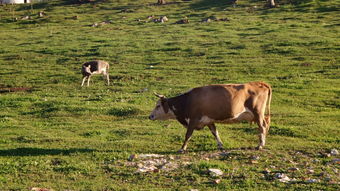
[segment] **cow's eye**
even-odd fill
[[[156,107],[157,109],[160,108],[160,105],[157,105]]]

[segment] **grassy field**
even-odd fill
[[[80,4],[73,1],[59,0],[30,5],[0,5],[0,190],[28,190],[34,187],[62,190],[309,190],[340,190],[339,155],[330,155],[332,149],[340,150],[340,39],[339,0],[301,0],[279,1],[280,7],[269,9],[264,7],[265,1],[251,0],[240,1],[235,8],[226,1],[213,0],[169,1],[167,5],[155,6],[156,0],[101,0]],[[176,154],[184,139],[185,129],[176,121],[150,122],[147,117],[158,99],[153,95],[154,91],[170,97],[197,86],[216,83],[240,83],[259,80],[264,81],[273,86],[272,113],[272,122],[265,151],[254,151],[258,141],[256,126],[245,123],[228,125],[217,124],[226,151],[222,153],[216,150],[216,142],[208,129],[194,132],[186,154]],[[93,77],[91,86],[81,88],[81,64],[92,59],[102,59],[110,62],[111,86],[106,86],[101,76]],[[139,158],[128,161],[130,154],[140,155],[148,153],[158,154],[178,165],[175,169],[144,173],[137,173],[138,165],[146,162]],[[224,172],[219,184],[213,183],[217,178],[209,175],[208,168],[218,168]],[[149,15],[169,17],[169,21],[165,23],[146,22]],[[292,181],[284,183],[277,176],[285,173]],[[227,20],[223,21],[200,22],[207,17]],[[186,17],[190,20],[188,24],[173,24]],[[94,27],[90,25],[108,20],[112,23]],[[44,11],[46,16],[38,17],[38,11]],[[25,21],[24,16],[32,16]]]

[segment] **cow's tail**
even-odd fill
[[[107,71],[109,71],[109,62],[107,65]]]
[[[268,111],[266,111],[267,115],[266,114],[265,119],[267,123],[267,133],[269,130],[271,120],[270,117],[271,119],[270,107],[272,96],[272,89],[270,85],[266,84],[268,88],[269,92],[268,90],[268,97],[266,105],[267,104],[266,110]]]

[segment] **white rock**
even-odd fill
[[[223,175],[223,171],[219,170],[221,169],[216,169],[210,168],[209,170],[209,174],[214,177],[218,176],[222,176]]]
[[[286,174],[280,173],[276,173],[275,175],[275,179],[276,178],[281,182],[286,183],[291,181],[291,180]]]
[[[334,156],[339,155],[339,151],[336,149],[332,149],[330,153],[330,154]]]
[[[139,157],[138,158],[142,159],[145,158],[163,158],[164,156],[165,155],[153,154],[141,154],[137,156]]]
[[[313,174],[315,171],[312,169],[308,169],[307,172],[309,174]]]
[[[279,179],[279,181],[284,183],[289,182],[292,180],[290,178],[286,176],[287,177],[285,177],[281,179]]]
[[[307,182],[305,183],[317,183],[321,181],[317,179],[309,179],[305,181]]]

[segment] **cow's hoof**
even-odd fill
[[[258,146],[257,145],[256,150],[262,150],[263,148],[263,146]]]
[[[178,150],[178,153],[183,154],[187,151],[185,150],[182,149]]]
[[[223,151],[225,150],[223,146],[218,146],[218,150]]]

